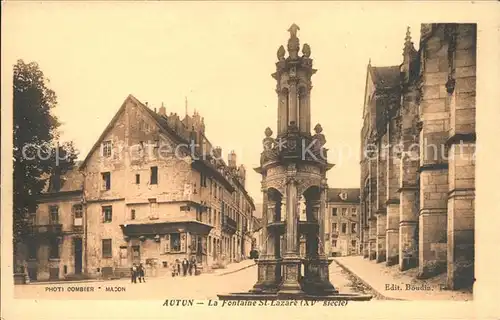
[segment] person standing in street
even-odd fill
[[[176,263],[177,273],[176,275],[180,276],[181,274],[181,263],[179,259],[176,259]]]
[[[196,275],[196,257],[194,256],[191,257],[190,265],[190,269],[189,271],[190,275]]]
[[[137,267],[135,263],[134,263],[131,268],[131,281],[132,283],[136,283],[137,275]]]
[[[145,284],[145,277],[144,279],[145,273],[145,269],[142,263],[141,262],[138,268],[138,272],[139,280],[140,283],[144,282]]]
[[[182,262],[183,274],[184,277],[185,275],[186,277],[187,273],[189,266],[189,262],[185,257]]]

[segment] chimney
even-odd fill
[[[146,107],[148,107],[148,102],[145,102]]]
[[[162,104],[160,108],[159,109],[159,115],[164,116],[166,116],[166,108],[164,106],[163,101]]]
[[[155,108],[154,107],[154,112],[157,113],[157,109]]]
[[[233,149],[229,154],[228,157],[228,166],[231,168],[236,168],[236,155]]]
[[[221,147],[218,146],[213,149],[213,154],[214,158],[220,159],[219,158],[221,157],[222,151]]]

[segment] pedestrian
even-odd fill
[[[181,272],[181,264],[179,259],[176,259],[177,274],[176,272],[176,274],[180,276]]]
[[[145,284],[145,277],[144,279],[145,273],[145,269],[142,263],[141,262],[138,268],[138,272],[139,280],[140,283],[144,282]]]
[[[172,263],[171,269],[172,275],[172,277],[175,277],[177,274],[177,265],[176,263]]]
[[[186,277],[187,273],[189,266],[189,262],[185,257],[182,262],[183,274],[184,277],[185,275]]]
[[[131,281],[132,283],[136,283],[137,275],[137,267],[135,263],[134,263],[132,267],[131,268]]]
[[[190,269],[190,275],[196,275],[196,259],[193,255],[191,258]]]

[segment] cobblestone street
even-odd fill
[[[15,297],[23,299],[116,299],[136,299],[141,300],[160,299],[195,299],[199,300],[212,299],[217,299],[217,294],[236,292],[246,292],[255,284],[257,277],[257,267],[253,265],[242,270],[226,274],[225,269],[213,274],[203,274],[199,276],[177,277],[147,278],[145,283],[132,284],[128,279],[91,282],[46,284],[42,283],[15,286]],[[335,262],[330,265],[330,277],[331,281],[341,293],[364,293],[371,294],[370,291],[355,281],[340,267]],[[75,291],[83,289],[89,291]]]

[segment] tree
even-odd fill
[[[26,63],[20,59],[14,67],[13,80],[13,145],[14,177],[13,222],[14,250],[16,250],[16,243],[25,236],[28,229],[27,215],[36,210],[36,199],[47,183],[48,174],[63,174],[74,165],[77,154],[72,142],[59,143],[59,134],[58,129],[62,123],[50,112],[57,106],[57,96],[47,85],[48,81],[36,62]]]

